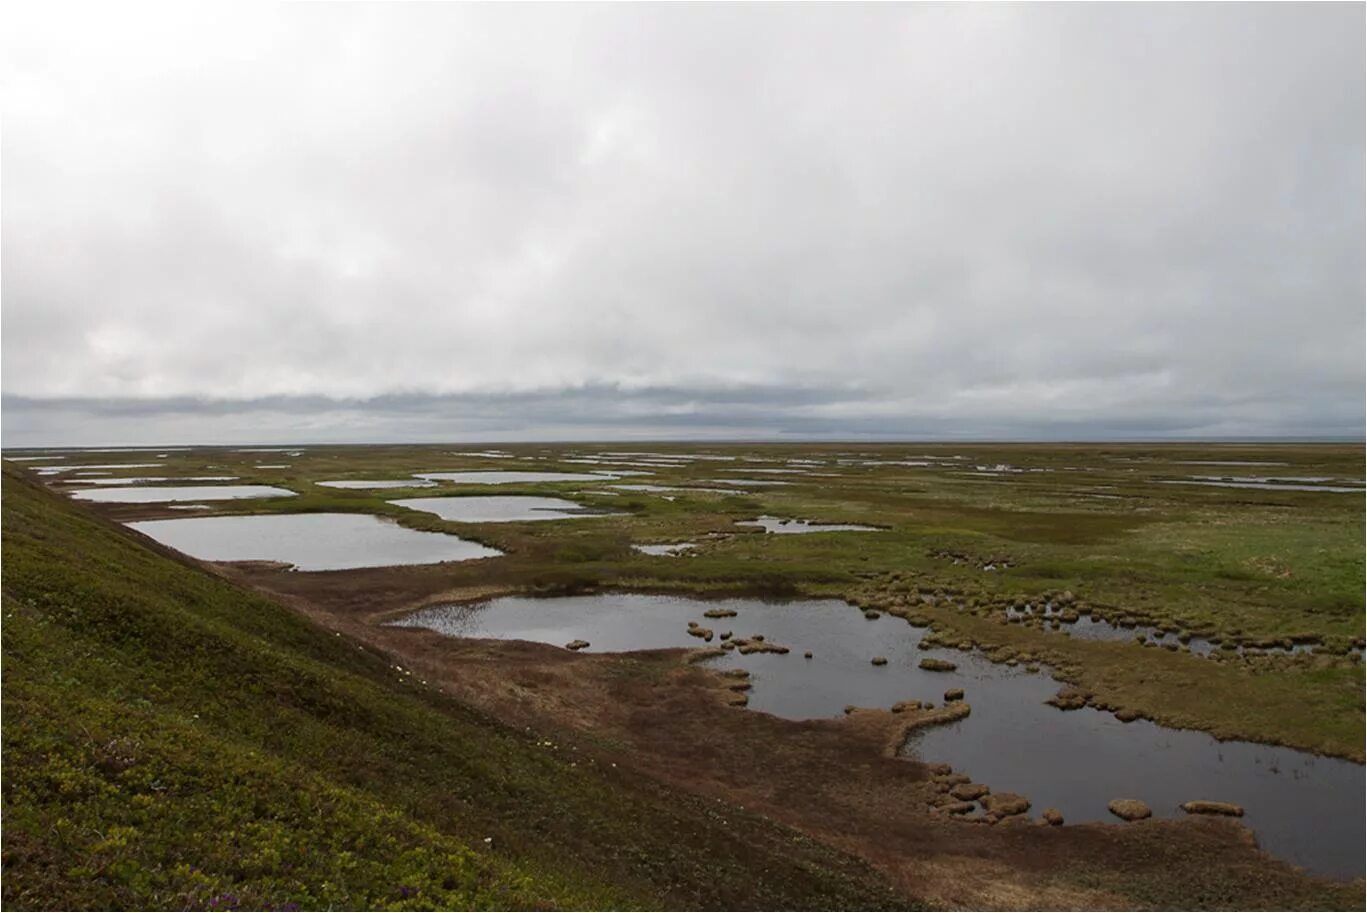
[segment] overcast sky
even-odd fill
[[[4,10],[2,147],[4,444],[634,438],[1362,436],[1364,423],[1364,8],[1361,4],[1067,5],[223,5],[77,7],[32,3]]]

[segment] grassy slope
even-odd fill
[[[744,813],[680,796],[491,722],[421,686],[380,658],[312,626],[277,605],[166,557],[6,469],[3,500],[4,904],[11,908],[217,908],[706,907],[881,907],[898,902],[865,867]]]

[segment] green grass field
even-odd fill
[[[153,551],[6,469],[3,494],[4,902],[11,909],[631,908],[824,906],[881,909],[895,900],[866,867],[736,809],[691,799],[578,759],[573,747],[504,728],[425,688],[387,662],[267,601]]]
[[[1011,635],[1058,654],[1070,678],[1104,691],[1108,700],[1168,723],[1361,759],[1364,738],[1361,664],[1347,661],[1345,652],[1364,635],[1364,500],[1362,494],[1168,484],[1197,475],[1310,477],[1357,481],[1363,477],[1363,448],[1349,445],[1036,445],[748,445],[625,447],[508,445],[512,458],[476,456],[445,446],[310,447],[291,457],[212,449],[168,453],[162,475],[234,474],[245,482],[284,485],[298,497],[217,504],[215,512],[357,511],[385,515],[414,528],[451,532],[502,549],[506,557],[443,572],[451,587],[494,582],[520,588],[615,586],[706,592],[734,591],[879,596],[868,577],[900,573],[926,588],[945,587],[1004,601],[1069,589],[1107,618],[1131,617],[1247,644],[1288,637],[1317,639],[1328,656],[1216,663],[1189,656],[1157,658],[1135,646],[1099,646],[1032,630]],[[732,494],[615,491],[605,483],[563,482],[490,486],[444,483],[441,487],[375,491],[327,489],[312,483],[329,479],[406,478],[421,470],[610,470],[607,465],[572,462],[604,449],[717,454],[734,458],[650,466],[621,482],[716,487],[715,479],[800,467],[813,473],[757,475],[790,483]],[[621,515],[553,523],[455,523],[387,503],[402,497],[484,494],[557,495]],[[735,521],[765,514],[886,526],[880,533],[767,536],[734,526]],[[687,559],[647,557],[629,548],[633,543],[695,540],[703,545]],[[942,611],[931,615],[939,627],[967,636],[980,628],[974,620]],[[1029,471],[977,476],[973,467],[1001,464]],[[1007,557],[1012,566],[989,573],[980,569],[988,557]],[[134,505],[111,509],[115,517],[143,516],[148,508]],[[972,559],[958,565],[936,555],[948,551]],[[288,462],[286,469],[257,470],[260,462]]]
[[[74,505],[42,487],[70,490],[62,475],[36,479],[8,464],[4,484],[5,901],[16,908],[109,907],[825,907],[905,905],[864,865],[732,808],[723,827],[714,806],[579,759],[572,747],[507,729],[429,690],[386,660],[315,628],[285,608],[140,544],[106,521],[177,515],[153,505]],[[872,605],[909,604],[949,643],[970,639],[999,658],[1030,652],[1113,708],[1130,708],[1163,723],[1360,759],[1364,740],[1363,664],[1351,651],[1364,635],[1364,495],[1168,484],[1193,475],[1363,478],[1362,446],[670,445],[509,445],[511,460],[459,454],[454,447],[310,447],[293,457],[210,448],[168,453],[161,468],[114,471],[114,475],[222,475],[290,488],[297,497],[216,503],[205,514],[342,511],[382,514],[414,528],[450,532],[503,550],[504,557],[414,572],[413,593],[489,586],[531,592],[613,587],[685,592],[836,595]],[[603,449],[720,453],[737,459],[652,466],[621,483],[716,486],[715,478],[777,478],[791,483],[730,494],[614,491],[612,480],[364,491],[319,488],[322,479],[405,478],[418,471],[612,468],[571,461]],[[1068,590],[1106,619],[1128,618],[1252,646],[1276,638],[1314,639],[1316,653],[1208,659],[1124,642],[1094,642],[1004,621],[1002,605]],[[386,503],[399,497],[526,494],[566,497],[619,515],[539,523],[455,523]],[[734,525],[759,514],[877,525],[881,532],[770,536]],[[650,557],[632,544],[698,541],[688,558]],[[959,605],[921,605],[920,592],[958,593]],[[978,476],[972,466],[1001,464],[1033,471]],[[148,454],[133,454],[70,462],[148,462]],[[1192,460],[1256,461],[1277,466],[1189,465]],[[759,475],[756,470],[797,467],[813,473]]]

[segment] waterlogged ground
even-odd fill
[[[1089,709],[1062,711],[1045,703],[1060,687],[1048,674],[993,663],[970,652],[918,647],[927,630],[885,614],[872,619],[841,601],[829,600],[777,603],[746,599],[707,601],[633,593],[544,599],[511,597],[473,604],[430,607],[393,623],[399,626],[424,627],[454,637],[527,640],[560,645],[582,640],[593,653],[719,644],[725,631],[742,638],[760,634],[769,643],[790,648],[785,654],[731,652],[708,662],[722,669],[741,668],[751,672],[750,708],[790,719],[841,717],[847,706],[889,708],[907,698],[940,703],[947,688],[962,688],[973,712],[963,721],[915,732],[905,750],[925,761],[945,762],[995,790],[1024,793],[1038,809],[1057,807],[1069,822],[1108,820],[1107,802],[1117,798],[1141,798],[1161,817],[1184,817],[1179,804],[1197,799],[1233,802],[1246,807],[1246,821],[1268,852],[1323,874],[1346,878],[1363,875],[1364,838],[1360,816],[1344,813],[1364,807],[1363,766],[1274,746],[1218,741],[1202,733],[1169,729],[1144,720],[1122,723],[1111,714]],[[927,656],[955,663],[954,671],[927,671],[918,664]],[[691,621],[714,634],[706,641],[688,632]]]
[[[843,718],[844,705],[884,706],[909,698],[936,701],[955,683],[965,688],[973,714],[957,725],[921,732],[911,749],[993,786],[1060,808],[1070,822],[1107,819],[1102,798],[1144,798],[1159,816],[1176,815],[1175,802],[1201,798],[1241,802],[1265,846],[1324,873],[1361,874],[1362,759],[1364,739],[1364,453],[1362,445],[672,445],[539,445],[175,448],[5,452],[15,469],[117,521],[370,515],[390,530],[462,538],[501,554],[482,560],[406,565],[408,550],[386,553],[363,539],[355,552],[386,567],[295,574],[261,569],[261,584],[349,618],[379,616],[452,593],[645,589],[685,596],[764,592],[809,597],[840,622],[806,622],[802,613],[754,604],[732,619],[659,617],[660,645],[700,646],[685,621],[722,631],[790,639],[791,653],[743,657],[755,679],[749,707],[785,718]],[[1132,709],[1144,718],[1128,724],[1091,707],[1065,713],[1042,704],[1058,683],[999,660],[1014,651],[1048,656],[1047,670],[1094,693],[1094,704]],[[543,637],[561,645],[581,635],[595,652],[654,630],[654,609],[641,608],[623,634],[555,624]],[[983,655],[939,648],[960,666],[949,674],[926,673],[909,662],[925,629],[944,643],[996,644]],[[1013,605],[1046,602],[1066,591],[1076,596],[1077,622],[1009,617]],[[846,599],[868,608],[915,606],[917,625],[887,616],[868,621]],[[313,555],[274,549],[258,558],[310,566]],[[335,536],[322,528],[296,538],[327,553]],[[867,662],[876,645],[887,666]]]

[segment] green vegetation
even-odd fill
[[[1051,631],[1012,630],[1013,643],[1054,652],[1071,679],[1106,695],[1106,700],[1171,724],[1361,759],[1364,731],[1362,666],[1345,653],[1364,633],[1364,499],[1359,494],[1169,484],[1192,476],[1363,478],[1363,447],[1344,445],[1140,445],[1080,446],[950,445],[658,446],[665,453],[711,452],[737,458],[646,466],[650,474],[620,482],[717,487],[716,479],[762,477],[789,483],[733,494],[611,491],[612,480],[489,486],[444,484],[432,489],[361,491],[320,488],[312,482],[337,478],[405,478],[418,471],[531,469],[581,471],[612,466],[565,462],[607,447],[508,446],[512,460],[463,455],[449,447],[308,447],[283,470],[256,470],[258,456],[211,448],[170,455],[166,475],[232,471],[246,482],[284,484],[300,497],[221,504],[219,512],[359,511],[383,514],[416,528],[457,533],[508,553],[496,561],[442,568],[432,593],[473,585],[548,590],[614,586],[704,593],[755,592],[880,598],[884,593],[868,581],[893,572],[927,590],[942,587],[978,595],[984,603],[1070,589],[1104,618],[1127,617],[1250,644],[1282,638],[1313,639],[1334,655],[1215,663],[1185,654],[1159,657],[1136,645],[1076,643]],[[624,515],[548,523],[455,523],[387,503],[399,497],[486,494],[565,495]],[[777,536],[737,527],[734,521],[764,514],[885,526],[884,532]],[[700,541],[687,558],[650,557],[631,550],[633,542]],[[983,634],[975,621],[943,610],[928,614],[943,630]],[[115,517],[145,516],[147,505],[123,505],[107,510]],[[758,475],[766,469],[797,467],[813,473]],[[1010,567],[983,571],[991,558],[1007,558]],[[1025,471],[983,475],[1000,464]]]
[[[16,907],[106,906],[595,907],[825,907],[905,905],[863,864],[736,808],[676,793],[609,763],[612,742],[586,733],[579,746],[507,729],[429,688],[388,660],[99,520],[186,516],[154,504],[70,505],[10,466],[4,472],[5,901]],[[690,593],[836,596],[926,623],[945,644],[974,643],[1000,662],[1027,656],[1091,693],[1094,704],[1224,736],[1266,741],[1362,760],[1363,733],[1364,503],[1363,494],[1169,484],[1193,476],[1363,478],[1362,446],[664,445],[629,449],[730,454],[737,459],[658,465],[620,482],[711,487],[727,476],[788,482],[734,493],[614,491],[613,481],[369,490],[323,489],[317,480],[408,477],[423,470],[612,469],[572,462],[610,446],[508,446],[512,460],[454,453],[451,447],[311,447],[290,458],[207,447],[169,454],[156,476],[238,475],[244,483],[288,486],[298,497],[215,503],[210,514],[340,511],[382,514],[412,528],[448,532],[503,550],[502,558],[332,575],[257,569],[244,578],[364,623],[448,594],[617,588]],[[1090,641],[1006,617],[1004,607],[1068,591],[1093,615],[1221,641],[1214,659],[1122,641]],[[563,496],[617,515],[550,522],[461,524],[387,503],[402,497],[493,495]],[[879,532],[772,535],[735,525],[760,514],[882,526]],[[687,557],[647,557],[633,543],[697,542]],[[1212,876],[1211,904],[1246,880],[1243,871]],[[1264,648],[1291,640],[1316,650],[1281,656]],[[43,480],[59,491],[75,487],[57,475]],[[801,466],[812,474],[758,473]],[[1196,899],[1165,894],[1159,905]]]
[[[607,765],[587,751],[507,729],[445,698],[387,660],[318,628],[274,603],[149,549],[87,511],[51,495],[7,467],[3,491],[4,903],[8,908],[393,908],[880,907],[902,905],[864,865],[738,809],[679,795]]]

